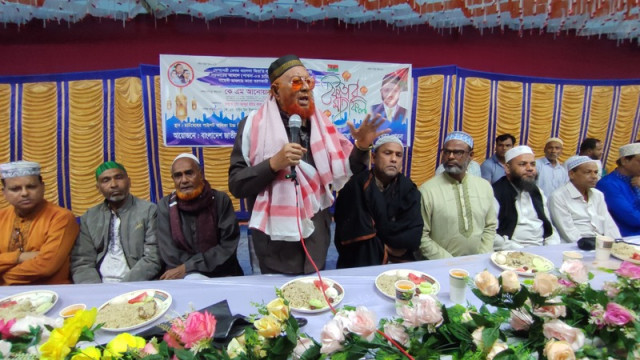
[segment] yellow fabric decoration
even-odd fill
[[[418,99],[416,109],[415,134],[412,144],[412,157],[410,178],[419,186],[424,182],[433,176],[435,172],[437,156],[435,151],[439,145],[441,111],[442,107],[445,78],[443,75],[431,75],[419,78],[416,90]]]
[[[41,166],[41,174],[45,184],[45,198],[54,203],[58,203],[58,187],[65,184],[58,184],[57,170],[59,166],[65,166],[57,162],[57,148],[58,126],[62,129],[63,125],[57,122],[58,111],[57,86],[55,82],[34,83],[24,84],[22,97],[22,160],[38,162]],[[65,204],[61,200],[60,204]]]
[[[490,112],[491,90],[491,81],[487,79],[475,78],[467,78],[465,84],[463,119],[463,123],[462,130],[472,136],[474,140],[474,159],[481,164],[485,159],[485,152],[487,145],[487,138]]]
[[[103,80],[83,80],[69,82],[69,178],[71,190],[71,202],[73,211],[76,216],[80,216],[85,213],[87,209],[105,200],[96,188],[95,170],[103,161],[103,144],[110,139],[104,139],[103,132],[108,123],[108,119],[103,119],[104,107]]]

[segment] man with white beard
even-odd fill
[[[436,259],[490,252],[493,248],[493,241],[496,231],[496,215],[493,205],[493,192],[490,184],[479,176],[475,176],[467,173],[468,166],[473,156],[473,140],[470,135],[460,131],[456,131],[449,134],[445,139],[442,151],[442,162],[446,171],[425,182],[420,188],[422,202],[421,207],[424,225],[420,248],[415,257],[425,259]]]
[[[497,235],[494,244],[495,250],[503,250],[516,249],[531,246],[547,245],[560,243],[560,239],[550,220],[546,197],[536,184],[536,162],[533,152],[530,147],[523,145],[512,148],[505,155],[506,165],[505,169],[506,175],[492,185],[496,200],[495,207],[498,217]]]

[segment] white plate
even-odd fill
[[[101,327],[102,330],[117,332],[124,332],[139,328],[149,324],[161,317],[170,307],[172,303],[172,297],[168,292],[156,289],[146,289],[142,290],[138,290],[129,292],[115,297],[105,303],[98,308],[98,313],[106,306],[110,304],[118,304],[125,303],[146,291],[148,296],[152,296],[158,307],[156,314],[153,317],[142,322],[128,327],[118,328]]]
[[[376,277],[375,282],[376,287],[382,294],[390,299],[395,300],[395,290],[390,293],[385,293],[379,285],[379,279],[384,275],[394,275],[398,276],[398,273],[403,276],[403,273],[410,273],[420,277],[426,277],[426,281],[430,282],[434,288],[433,292],[428,295],[434,295],[434,296],[438,294],[440,290],[440,285],[438,281],[432,276],[422,272],[414,270],[404,269],[395,269],[391,270],[388,270],[381,273]],[[407,277],[401,277],[408,280],[408,274]]]
[[[343,300],[345,292],[343,286],[337,282],[328,278],[322,277],[323,282],[327,285],[334,288],[338,293],[332,304],[334,308]],[[296,307],[290,306],[291,310],[293,310],[302,313],[306,313],[311,314],[323,312],[330,310],[329,306],[317,309],[312,309],[301,307]],[[315,280],[320,280],[316,277],[305,277],[303,278],[295,279],[288,282],[283,285],[280,289],[284,291],[285,288],[289,285],[298,282],[311,283],[312,285]],[[320,299],[324,305],[326,303],[324,297]]]
[[[0,299],[0,307],[7,306],[12,301],[20,302],[21,301],[28,300],[32,302],[32,305],[36,305],[36,309],[32,314],[39,315],[43,315],[47,313],[57,302],[59,297],[57,293],[53,291],[45,290],[34,290],[13,295]]]
[[[526,271],[519,271],[515,268],[508,266],[505,264],[499,264],[496,260],[497,254],[502,254],[508,257],[512,253],[516,253],[520,252],[531,256],[535,258],[539,258],[540,259],[548,264],[548,269],[540,272],[548,272],[556,268],[552,261],[542,256],[522,251],[498,251],[491,254],[491,260],[495,265],[504,270],[512,270],[517,274],[523,276],[535,276],[536,272],[533,272],[532,266],[529,266]]]
[[[630,262],[636,264],[640,265],[640,260],[637,260],[633,259],[625,254],[624,254],[617,250],[623,247],[627,247],[631,248],[635,250],[635,252],[640,253],[640,246],[635,246],[630,244],[622,243],[614,243],[611,253],[611,255],[621,260]]]

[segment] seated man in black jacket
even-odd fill
[[[379,138],[374,147],[373,159],[374,165],[373,169],[355,174],[340,192],[335,205],[335,219],[336,225],[335,242],[339,255],[337,267],[342,268],[383,264],[389,262],[414,261],[413,252],[419,248],[423,226],[423,222],[420,210],[420,194],[415,184],[401,173],[403,160],[403,144],[397,137],[390,135]]]

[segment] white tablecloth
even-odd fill
[[[275,298],[275,288],[281,286],[294,277],[279,275],[259,275],[253,276],[219,278],[207,280],[178,280],[156,281],[111,284],[28,286],[0,287],[0,298],[26,291],[41,289],[53,290],[59,294],[59,300],[47,315],[56,317],[60,310],[71,304],[82,303],[90,307],[98,307],[115,296],[137,289],[159,289],[169,292],[173,298],[173,303],[167,315],[182,314],[191,309],[200,309],[223,300],[228,300],[232,313],[248,315],[256,312],[251,302],[266,303]],[[376,313],[378,319],[395,315],[394,302],[377,291],[374,284],[375,277],[382,272],[391,269],[410,269],[424,272],[434,277],[440,282],[441,288],[437,298],[447,306],[452,304],[449,300],[449,289],[448,270],[452,268],[467,269],[472,276],[485,269],[497,275],[502,271],[491,262],[489,254],[477,255],[447,259],[349,269],[323,271],[323,276],[339,282],[345,290],[345,297],[340,305],[365,306]],[[612,258],[607,264],[593,264],[594,252],[582,252],[574,243],[562,245],[528,248],[524,251],[541,255],[549,259],[558,267],[562,264],[562,252],[566,250],[575,250],[583,253],[585,263],[596,276],[592,281],[593,287],[599,288],[605,280],[615,279],[614,275],[598,270],[598,266],[614,268],[621,262]],[[332,318],[329,311],[318,314],[295,314],[306,318],[310,321],[302,330],[317,339],[324,324]],[[97,334],[97,343],[105,343],[116,334],[100,330]],[[468,288],[467,301],[479,306],[479,301]],[[154,325],[150,325],[131,332],[136,333]],[[164,316],[155,323],[168,320]]]

